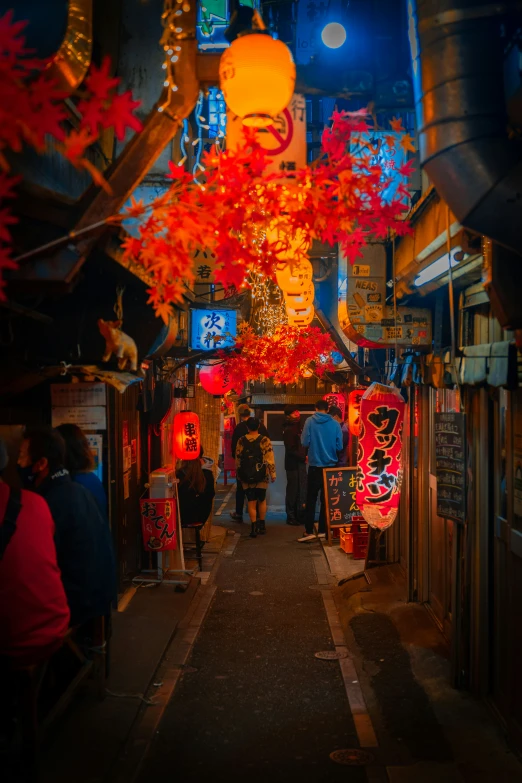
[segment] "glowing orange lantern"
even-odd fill
[[[232,389],[232,385],[228,376],[224,372],[222,364],[212,364],[207,366],[201,367],[199,374],[199,378],[201,385],[205,391],[215,396],[221,396]]]
[[[342,414],[341,417],[344,422],[345,417],[346,407],[346,398],[344,394],[338,393],[328,393],[322,398],[328,402],[329,407],[336,406],[340,408]]]
[[[296,228],[294,235],[273,223],[266,231],[266,239],[271,245],[275,245],[275,252],[277,260],[281,262],[291,261],[300,255],[303,260],[303,255],[310,249],[311,241],[307,234],[301,228]]]
[[[372,527],[381,531],[386,529],[392,525],[398,513],[402,475],[401,451],[402,447],[402,433],[405,403],[398,389],[374,383],[366,391],[361,399],[360,422],[357,462],[357,483],[356,502],[366,522]]]
[[[283,292],[288,293],[300,294],[304,287],[312,284],[313,276],[313,268],[311,263],[307,259],[299,262],[284,264],[278,264],[276,267],[276,277],[278,286]]]
[[[307,306],[313,304],[315,293],[314,285],[310,283],[303,287],[299,293],[285,291],[284,294],[285,300],[289,306],[296,308],[299,306],[303,305]]]
[[[235,39],[230,46],[221,56],[219,66],[220,86],[229,109],[243,120],[244,125],[256,127],[267,127],[288,105],[293,95],[296,75],[295,65],[290,50],[282,41],[273,39],[268,33],[253,33],[243,35]]]
[[[315,316],[315,311],[313,306],[303,307],[299,309],[291,307],[287,303],[286,309],[289,325],[302,327],[310,324]]]
[[[360,423],[360,405],[362,397],[366,390],[365,389],[357,389],[351,392],[350,392],[348,400],[348,425],[350,433],[354,436],[358,438]]]
[[[191,460],[199,458],[201,447],[200,424],[198,414],[187,410],[176,414],[174,418],[173,429],[173,450],[175,457],[181,460]]]

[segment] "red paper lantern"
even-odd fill
[[[360,406],[362,397],[366,390],[364,389],[356,389],[349,394],[348,422],[349,432],[355,437],[359,437],[360,415]]]
[[[340,408],[342,413],[341,417],[343,421],[345,420],[346,404],[346,399],[344,394],[338,393],[328,393],[322,398],[328,402],[329,407],[336,406]]]
[[[175,457],[181,460],[190,460],[199,458],[201,446],[200,428],[200,424],[198,415],[191,411],[183,411],[175,415],[173,427],[173,450]]]
[[[229,376],[225,373],[223,365],[219,364],[214,364],[201,367],[199,375],[200,382],[204,390],[215,396],[221,396],[233,388]]]
[[[398,513],[402,475],[401,453],[402,445],[402,433],[405,403],[398,389],[374,383],[366,391],[361,399],[360,422],[357,462],[357,485],[356,502],[363,516],[370,526],[382,531],[392,525]]]

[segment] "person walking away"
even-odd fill
[[[252,411],[248,405],[244,404],[238,406],[238,413],[240,421],[236,426],[233,433],[231,443],[231,450],[233,459],[236,459],[236,450],[239,439],[248,433],[248,422],[252,415]],[[231,513],[232,520],[238,523],[243,523],[243,512],[245,500],[245,494],[242,483],[238,478],[236,473],[236,507],[235,512]],[[268,432],[263,424],[259,424],[259,434],[268,436]]]
[[[21,444],[18,465],[24,486],[32,489],[47,501],[55,526],[55,542],[58,562],[71,614],[72,627],[86,626],[84,632],[89,633],[88,623],[96,618],[105,617],[108,624],[110,620],[111,603],[116,599],[116,575],[111,533],[108,524],[101,514],[93,497],[83,486],[72,481],[68,470],[64,467],[65,457],[65,443],[60,434],[51,428],[43,427],[26,432]]]
[[[304,520],[304,512],[306,500],[306,452],[301,443],[301,435],[303,427],[300,412],[290,405],[285,407],[285,421],[283,427],[283,438],[285,449],[285,468],[287,481],[285,502],[287,519],[287,525],[300,525]]]
[[[341,428],[338,422],[328,415],[328,403],[324,400],[319,400],[315,406],[316,412],[306,420],[301,437],[302,444],[307,450],[308,468],[305,525],[305,535],[297,540],[301,542],[308,542],[315,539],[314,529],[315,511],[318,494],[320,497],[320,509],[318,531],[319,538],[325,538],[326,522],[323,470],[327,467],[335,467],[343,445]]]
[[[349,433],[348,427],[342,417],[342,410],[337,406],[331,406],[328,412],[333,419],[338,422],[341,428],[342,436],[342,451],[338,456],[337,467],[346,467],[348,464],[348,455]]]
[[[253,417],[247,421],[248,433],[240,438],[236,448],[236,469],[238,478],[241,482],[248,502],[248,511],[251,524],[251,530],[250,537],[254,538],[259,534],[263,535],[266,531],[265,525],[266,509],[266,493],[269,478],[272,483],[276,480],[275,462],[272,445],[268,436],[259,434],[259,421]]]
[[[69,626],[70,612],[58,565],[54,539],[55,527],[48,505],[42,497],[27,491],[16,492],[3,482],[2,475],[7,465],[7,453],[4,442],[0,442],[0,658],[7,662],[8,670],[15,670],[44,662],[60,648]]]
[[[199,561],[200,571],[202,566],[200,532],[212,512],[213,501],[215,494],[215,485],[212,471],[204,468],[203,449],[201,449],[199,459],[181,461],[180,465],[176,472],[176,476],[179,482],[178,487],[178,494],[181,523],[182,527],[189,527],[195,529],[196,537],[197,556]]]
[[[74,424],[67,423],[61,425],[56,428],[64,440],[66,448],[65,467],[69,472],[73,481],[82,485],[92,494],[98,505],[99,510],[108,522],[108,506],[107,497],[102,483],[94,471],[94,461],[92,451],[87,439],[81,428]]]

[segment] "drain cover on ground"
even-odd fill
[[[336,763],[344,765],[357,766],[363,766],[372,763],[373,759],[372,755],[364,750],[356,749],[342,749],[331,752],[330,759]]]
[[[322,651],[314,653],[314,656],[319,659],[324,660],[338,660],[347,657],[347,652],[339,651]]]

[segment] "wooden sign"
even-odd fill
[[[325,468],[323,472],[324,480],[325,508],[327,527],[327,540],[331,545],[331,529],[350,525],[353,521],[363,520],[361,513],[356,503],[356,467],[336,467],[334,468]]]
[[[437,490],[437,513],[440,517],[452,519],[457,522],[464,523],[466,515],[466,441],[465,414],[454,412],[447,413],[435,413],[435,447]]]

